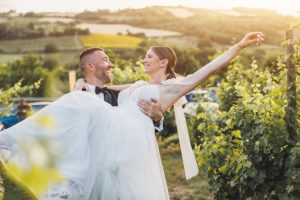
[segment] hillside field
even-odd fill
[[[80,38],[83,44],[83,46],[88,47],[93,46],[97,46],[105,48],[109,47],[112,48],[133,48],[138,47],[138,46],[143,40],[142,38],[134,37],[135,36],[119,35],[99,34],[91,34],[93,35],[81,36]]]
[[[12,53],[31,52],[37,52],[44,51],[46,45],[53,44],[59,49],[57,50],[68,50],[81,49],[82,47],[81,43],[78,37],[76,36],[64,36],[60,37],[45,37],[34,39],[24,39],[10,40],[6,40],[0,41],[0,48],[1,52],[6,53]]]

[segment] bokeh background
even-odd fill
[[[196,71],[240,39],[248,31],[262,31],[265,35],[265,42],[246,50],[225,69],[210,78],[197,89],[187,96],[190,101],[185,108],[192,144],[195,150],[201,174],[189,181],[185,181],[176,128],[172,111],[165,114],[164,132],[157,136],[166,173],[171,199],[293,199],[300,199],[300,150],[298,125],[299,121],[298,105],[299,97],[297,88],[299,72],[300,2],[296,0],[274,1],[269,0],[261,1],[212,0],[208,1],[196,0],[187,1],[179,0],[170,1],[122,0],[99,1],[93,0],[80,1],[54,0],[50,1],[24,0],[0,0],[0,103],[2,119],[14,115],[13,110],[20,99],[24,99],[31,103],[50,103],[62,95],[71,91],[75,79],[81,77],[78,66],[78,58],[82,48],[94,46],[103,47],[115,66],[113,73],[113,84],[131,83],[141,79],[149,79],[143,73],[143,66],[141,62],[148,48],[154,45],[165,45],[174,48],[178,57],[176,71],[184,76]],[[0,199],[34,199],[34,184],[28,186],[28,177],[22,179],[9,176],[2,166],[0,176]],[[293,30],[293,46],[287,47],[292,42],[286,40],[286,30]],[[293,48],[293,54],[287,54],[287,48]],[[31,182],[37,174],[31,173]]]

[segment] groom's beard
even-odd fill
[[[101,73],[102,74],[96,76],[98,80],[99,80],[103,83],[102,87],[103,86],[107,84],[111,83],[112,79],[111,78],[111,72],[105,72]]]

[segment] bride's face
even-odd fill
[[[143,61],[144,67],[144,73],[149,74],[153,73],[154,72],[159,71],[161,67],[161,61],[157,55],[150,49],[147,52],[147,53]]]

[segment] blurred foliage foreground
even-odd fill
[[[44,191],[52,181],[59,181],[60,179],[59,173],[57,172],[55,158],[55,151],[48,141],[43,138],[38,138],[38,140],[32,140],[29,138],[24,138],[22,145],[22,152],[25,157],[21,159],[28,162],[24,162],[22,167],[13,163],[3,164],[5,163],[0,162],[0,199],[7,200],[26,200],[37,199],[35,194],[39,194]],[[22,86],[22,81],[18,81],[14,86],[7,90],[0,89],[0,106],[4,108],[1,112],[3,116],[9,111],[12,106],[11,98],[21,95],[27,92],[30,93],[40,86],[40,80],[31,85]],[[39,118],[37,122],[46,128],[51,123],[51,119],[45,118],[46,119]]]

